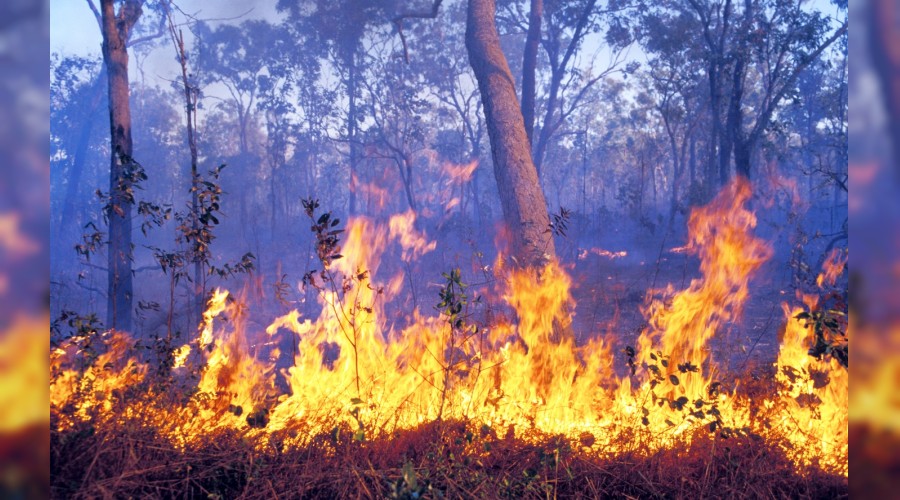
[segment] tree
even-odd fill
[[[466,43],[469,59],[479,86],[492,153],[494,172],[499,189],[504,219],[511,233],[514,255],[522,266],[539,268],[548,260],[556,257],[552,235],[548,230],[550,223],[545,199],[531,155],[529,144],[512,74],[500,45],[500,40],[495,23],[495,0],[469,0],[467,20]]]
[[[395,164],[404,189],[408,206],[413,210],[419,209],[415,194],[415,157],[427,148],[425,124],[422,119],[428,110],[430,102],[419,95],[420,84],[405,63],[394,60],[377,67],[380,78],[372,83],[366,82],[370,97],[369,108],[374,125],[371,129],[378,146],[385,151],[384,156]],[[418,80],[422,80],[424,76],[418,74]]]
[[[278,0],[279,11],[287,11],[291,20],[301,27],[300,31],[313,35],[310,40],[330,52],[330,57],[339,72],[344,86],[348,104],[345,120],[345,138],[348,145],[349,167],[349,187],[348,210],[352,215],[358,211],[356,193],[357,168],[362,158],[362,153],[359,137],[360,108],[358,100],[364,66],[363,57],[363,38],[368,26],[381,20],[385,20],[385,7],[393,3],[387,0]]]
[[[512,14],[506,20],[527,34],[523,54],[521,102],[526,131],[532,148],[534,163],[540,177],[547,152],[552,143],[553,136],[560,131],[594,86],[612,73],[619,70],[623,52],[631,42],[628,19],[624,14],[632,7],[628,1],[612,0],[600,6],[596,0],[582,0],[571,2],[556,0],[534,0],[530,5],[527,25],[522,25]],[[604,40],[611,53],[609,64],[595,74],[593,65],[586,69],[577,67],[580,53],[589,35],[604,32]],[[542,68],[538,65],[537,42],[544,50],[549,71],[542,97],[542,118],[536,132],[537,96],[538,87],[535,73]]]
[[[132,329],[132,305],[133,301],[131,213],[134,202],[132,190],[133,183],[132,174],[133,164],[132,153],[131,114],[129,100],[128,56],[127,45],[132,29],[142,14],[143,0],[125,0],[116,13],[114,0],[101,0],[102,36],[102,53],[107,70],[111,144],[111,157],[108,214],[109,223],[108,276],[107,327],[128,331]]]
[[[286,44],[283,33],[270,23],[253,19],[237,25],[221,25],[211,30],[206,23],[196,23],[197,37],[202,41],[201,56],[198,60],[198,69],[204,84],[221,83],[227,91],[230,103],[237,115],[238,155],[230,165],[243,179],[252,179],[254,173],[252,167],[256,162],[258,145],[251,140],[255,134],[257,102],[261,82],[268,68],[268,63],[277,57]],[[242,235],[249,226],[248,189],[239,189],[239,229]]]
[[[762,0],[758,5],[752,0],[746,0],[740,32],[736,33],[736,39],[731,53],[733,59],[731,92],[728,109],[727,132],[734,151],[734,162],[737,173],[749,178],[751,174],[751,161],[753,153],[771,122],[776,111],[786,97],[795,93],[798,78],[813,63],[821,57],[824,51],[847,33],[848,23],[846,18],[839,27],[828,33],[830,20],[819,12],[807,12],[800,4],[778,0]],[[761,100],[752,108],[745,103],[744,85],[746,66],[754,62],[761,79]]]
[[[197,113],[199,105],[200,89],[188,71],[188,60],[182,31],[176,24],[170,8],[165,4],[166,17],[168,21],[169,33],[181,71],[181,90],[184,101],[186,132],[186,141],[188,146],[190,158],[190,186],[191,200],[190,221],[191,229],[195,234],[200,230],[199,215],[199,194],[200,190],[198,169],[199,159],[196,137]],[[192,310],[198,319],[204,306],[203,300],[204,290],[201,253],[197,250],[198,243],[194,240],[191,255],[193,263],[193,298]]]
[[[535,112],[536,76],[538,50],[541,39],[541,24],[543,13],[543,0],[531,0],[530,4],[527,33],[523,57],[523,69],[521,98],[522,112],[529,144],[533,146],[533,136]]]
[[[481,195],[482,154],[485,132],[484,117],[481,108],[479,90],[465,51],[465,29],[466,7],[465,3],[449,4],[445,10],[445,16],[451,18],[449,22],[432,24],[431,29],[422,34],[416,45],[426,57],[413,58],[410,63],[415,68],[415,72],[424,75],[429,92],[438,103],[437,116],[446,119],[442,124],[446,134],[456,134],[461,148],[458,155],[448,155],[459,163],[476,162],[471,179],[467,184],[473,201],[472,216],[479,225],[484,222],[483,203],[488,203],[488,199],[482,200]],[[439,140],[435,147],[439,149],[451,142],[446,140]],[[462,195],[461,211],[467,206],[467,197]]]
[[[689,166],[691,183],[689,189],[693,192],[696,179],[694,163],[688,159],[689,151],[696,140],[695,134],[702,112],[702,67],[696,44],[692,43],[691,21],[684,14],[669,15],[663,12],[650,12],[642,18],[641,42],[649,56],[645,78],[641,80],[645,89],[652,94],[653,107],[662,120],[670,151],[672,170],[670,186],[670,223],[674,222],[674,217],[679,208],[679,196],[685,171]]]

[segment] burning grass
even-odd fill
[[[261,451],[239,431],[225,430],[179,451],[153,429],[130,420],[95,429],[86,424],[63,433],[53,431],[51,467],[54,497],[81,497],[312,498],[378,497],[389,498],[546,498],[552,496],[597,498],[602,496],[691,498],[706,497],[829,498],[847,495],[847,478],[828,474],[815,467],[798,468],[778,447],[752,436],[726,440],[701,434],[689,443],[645,454],[638,450],[612,453],[584,446],[563,436],[536,435],[526,439],[498,435],[492,429],[474,429],[466,422],[434,422],[367,441],[352,440],[352,428],[337,435],[330,433],[312,436],[307,446],[286,450],[273,446]]]
[[[540,271],[495,266],[502,300],[515,317],[480,325],[468,311],[476,301],[456,270],[445,274],[436,316],[415,311],[403,323],[389,322],[385,307],[404,280],[377,281],[381,254],[393,240],[402,248],[404,261],[435,248],[414,227],[414,212],[398,215],[384,228],[363,217],[350,222],[341,246],[339,222],[307,202],[322,268],[304,275],[303,283],[319,291],[320,316],[304,319],[296,310],[275,320],[263,333],[248,328],[245,301],[218,290],[212,297],[197,339],[183,346],[164,345],[155,372],[135,350],[136,343],[122,332],[89,333],[64,340],[51,354],[51,432],[54,493],[63,496],[396,496],[595,496],[603,494],[638,496],[835,496],[847,492],[847,427],[846,312],[840,294],[800,296],[803,307],[784,306],[785,324],[778,361],[757,383],[719,371],[707,344],[726,325],[740,319],[752,274],[772,255],[768,245],[751,234],[757,219],[746,207],[750,185],[737,181],[706,207],[693,211],[686,250],[700,257],[702,275],[683,290],[656,290],[645,311],[648,324],[635,345],[616,355],[611,338],[596,338],[580,346],[553,331],[571,320],[570,278],[563,266],[551,261]],[[279,335],[296,335],[296,352],[288,369],[277,370]],[[818,285],[833,286],[846,259],[835,253]],[[725,379],[746,381],[727,386]]]

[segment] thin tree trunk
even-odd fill
[[[108,268],[107,327],[128,331],[132,329],[133,284],[132,279],[132,236],[131,225],[132,203],[129,195],[132,185],[129,173],[133,166],[132,154],[133,150],[129,96],[128,62],[127,43],[129,32],[142,12],[142,1],[128,0],[120,7],[117,17],[113,0],[101,0],[103,51],[104,60],[107,67],[111,142],[110,191]]]
[[[357,107],[356,103],[357,73],[355,53],[355,45],[347,57],[348,65],[348,76],[347,87],[349,106],[348,105],[347,126],[349,144],[350,176],[348,210],[350,214],[356,214],[358,206],[356,191],[357,187],[357,170],[359,159],[359,154],[357,140]]]
[[[187,142],[190,155],[190,170],[191,178],[190,182],[191,202],[191,225],[195,235],[199,228],[199,197],[198,154],[195,131],[197,112],[197,95],[193,90],[188,77],[186,53],[184,47],[183,35],[181,31],[175,32],[174,22],[170,26],[171,34],[178,54],[182,75],[182,88],[185,104]],[[193,301],[192,308],[194,317],[198,322],[202,314],[204,293],[202,279],[202,261],[196,253],[192,256],[193,266]]]
[[[744,91],[743,84],[745,69],[745,62],[742,56],[738,56],[734,64],[732,76],[732,85],[726,125],[727,129],[722,138],[723,145],[720,151],[720,184],[724,187],[728,182],[730,177],[729,158],[733,151],[736,172],[749,179],[750,173],[750,154],[748,140],[744,138],[742,103]]]
[[[535,113],[536,75],[537,57],[541,33],[541,24],[543,8],[543,0],[531,0],[529,18],[529,24],[524,51],[523,64],[522,93],[522,113],[529,145],[533,143],[533,136]]]

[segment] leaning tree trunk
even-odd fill
[[[126,46],[130,30],[141,14],[141,0],[127,0],[116,15],[114,0],[101,0],[102,16],[103,54],[107,69],[111,139],[110,195],[109,226],[107,327],[123,330],[132,330],[132,316],[133,290],[131,261],[132,249],[131,217],[133,200],[130,194],[132,188],[130,173],[133,165],[131,123],[129,99],[128,56]]]
[[[494,171],[498,186],[504,219],[512,238],[512,252],[519,266],[540,271],[545,263],[555,258],[555,251],[545,199],[531,155],[530,147],[512,75],[502,50],[495,24],[495,0],[469,0],[466,39],[469,60],[479,85],[491,147]],[[570,319],[554,320],[547,340],[553,343],[567,342],[575,343]],[[548,380],[554,376],[551,371],[541,368],[535,376],[543,380]],[[540,359],[548,353],[539,348],[534,354]],[[551,365],[539,361],[537,365],[545,367]]]
[[[470,62],[479,85],[491,147],[494,171],[499,190],[503,215],[512,237],[513,254],[522,266],[539,267],[556,256],[552,236],[548,229],[550,223],[545,200],[532,159],[522,113],[518,101],[514,81],[506,59],[501,49],[499,36],[495,25],[495,0],[470,0],[468,6],[466,45]]]

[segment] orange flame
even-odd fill
[[[847,375],[831,361],[817,361],[807,354],[811,334],[790,315],[777,367],[783,390],[762,403],[768,420],[761,419],[760,404],[737,392],[716,391],[718,366],[709,354],[709,341],[741,316],[751,277],[773,253],[768,245],[751,234],[757,219],[746,207],[752,193],[747,181],[736,181],[707,206],[694,210],[689,221],[690,239],[685,248],[699,256],[702,276],[679,292],[670,285],[644,310],[649,322],[632,353],[635,375],[620,378],[613,369],[612,338],[596,338],[578,347],[571,338],[555,331],[569,327],[575,304],[570,295],[571,278],[555,260],[538,269],[505,269],[500,261],[494,268],[509,273],[500,283],[500,294],[516,321],[499,319],[480,327],[468,313],[471,298],[458,288],[446,313],[429,316],[414,311],[403,329],[387,326],[385,308],[402,282],[395,279],[386,288],[377,281],[382,254],[392,241],[398,241],[405,260],[417,258],[436,247],[414,228],[415,212],[394,215],[386,227],[362,217],[349,221],[341,257],[321,272],[330,279],[318,283],[319,317],[305,318],[296,310],[274,320],[264,331],[268,337],[285,328],[298,338],[293,365],[276,375],[274,363],[251,351],[247,339],[264,333],[249,331],[240,300],[229,302],[227,292],[217,290],[212,297],[196,342],[202,365],[198,391],[209,396],[198,412],[174,412],[173,439],[180,444],[226,426],[264,437],[277,435],[280,443],[300,445],[320,433],[350,428],[358,440],[440,419],[466,419],[526,439],[536,432],[565,434],[574,440],[591,433],[592,447],[611,452],[635,451],[630,443],[640,439],[643,452],[692,439],[695,429],[737,429],[785,441],[785,451],[799,464],[817,463],[846,473],[846,432],[831,424],[847,418]],[[80,378],[75,372],[50,384],[53,409],[73,400],[101,408],[110,391],[137,383],[146,369],[120,351],[87,369],[100,384],[101,392],[78,392]],[[829,384],[789,378],[787,368],[829,374]],[[79,346],[72,344],[53,358],[54,366],[64,367]],[[90,371],[107,363],[142,374],[128,377],[121,369]],[[289,391],[279,395],[274,380],[283,376]],[[188,351],[178,350],[176,365],[187,366]]]

